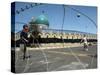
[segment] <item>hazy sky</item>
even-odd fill
[[[30,22],[30,21],[32,17],[35,18],[43,14],[42,11],[44,11],[44,15],[48,18],[50,26],[49,24],[49,28],[54,29],[61,29],[63,20],[64,10],[62,5],[46,4],[44,5],[42,5],[36,6],[32,8],[28,9],[24,11],[19,14],[16,14],[15,17],[15,28],[16,26],[15,31],[17,32],[21,30],[23,25],[24,24],[18,23],[16,22],[21,22],[26,23]],[[74,11],[70,8],[68,8],[71,7],[78,10],[83,13],[90,17],[92,20],[93,18],[93,20],[97,25],[97,9],[96,7],[84,6],[76,6],[70,5],[68,6],[70,7],[66,6],[65,7],[65,16],[63,28],[65,30],[75,30],[79,31],[92,33],[96,33],[96,29],[97,30],[93,23],[86,17],[82,15],[79,16],[81,17],[77,17],[77,14],[79,14],[78,12]],[[21,8],[26,8],[26,4],[27,6],[31,6],[29,5],[33,3],[22,3],[18,2],[17,4],[16,2],[16,6],[15,10],[21,10]]]

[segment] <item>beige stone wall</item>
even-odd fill
[[[60,38],[62,37],[64,39],[73,39],[71,38],[76,39],[81,39],[85,36],[83,34],[79,34],[78,33],[76,34],[75,34],[71,33],[73,34],[69,33],[63,33],[63,35],[60,33],[46,32],[43,32],[39,33],[39,36],[42,38],[48,38],[46,37],[51,38],[55,38],[53,37],[61,39]],[[97,35],[92,34],[94,35],[89,34],[85,35],[87,36],[87,39],[97,39]],[[15,40],[19,40],[20,38],[20,33],[19,32],[15,34]]]

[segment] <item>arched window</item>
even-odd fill
[[[72,34],[72,39],[74,39],[74,36]]]
[[[68,39],[68,35],[67,34],[66,39]]]
[[[39,38],[41,38],[41,35],[39,35]]]
[[[50,37],[48,36],[47,34],[46,38]]]
[[[59,37],[62,39],[62,36]]]
[[[54,38],[56,38],[56,36],[54,34]]]

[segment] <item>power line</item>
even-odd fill
[[[94,21],[94,20],[84,13],[78,10],[67,5],[68,8],[72,9],[72,10],[77,12],[89,19],[93,24],[97,29],[97,25]]]

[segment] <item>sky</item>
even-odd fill
[[[65,5],[65,15],[63,18],[64,13],[64,10],[63,5],[53,4],[42,4],[44,5],[39,5],[28,9],[23,11],[23,12],[18,13],[20,14],[15,14],[15,32],[17,32],[21,30],[22,30],[23,25],[24,25],[25,22],[26,24],[30,22],[32,18],[36,18],[41,15],[45,15],[48,19],[49,23],[49,28],[52,29],[62,29],[62,27],[63,19],[64,17],[64,21],[63,28],[65,30],[74,30],[84,32],[92,33],[96,33],[97,31],[97,29],[93,23],[85,16],[71,9],[72,8],[76,9],[81,12],[88,16],[97,24],[97,7],[89,6],[84,6],[68,5],[69,6]],[[25,5],[30,6],[30,4],[35,4],[33,3],[29,3],[17,2],[15,5],[15,12],[16,10],[20,11],[22,7],[24,10],[26,7],[27,6]],[[80,17],[77,17],[78,14],[80,14]],[[41,12],[45,11],[44,12],[44,13]]]

